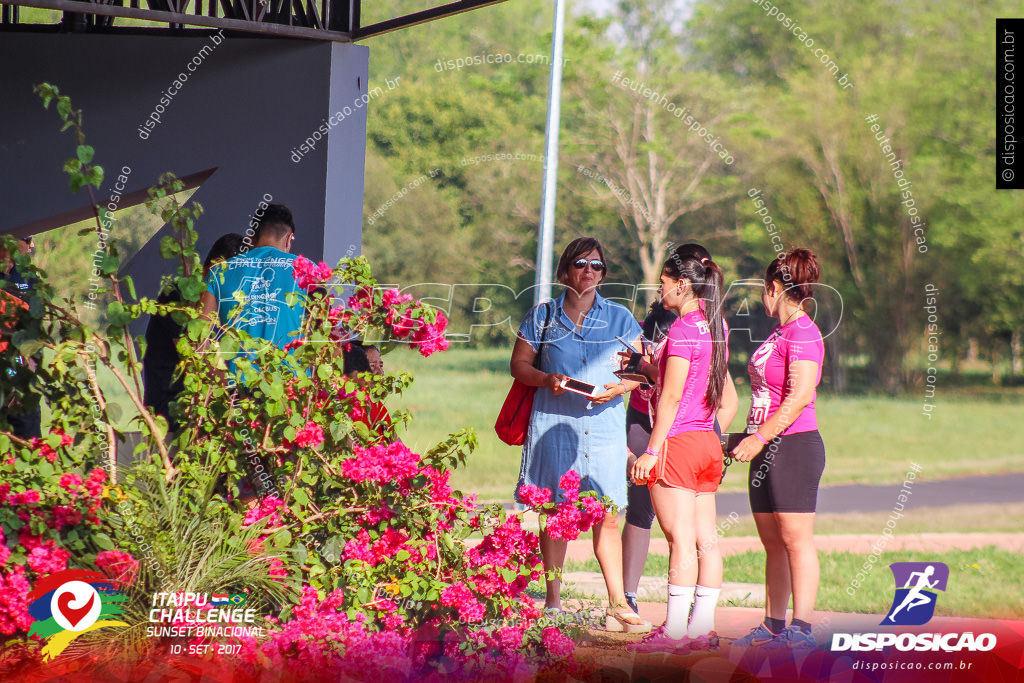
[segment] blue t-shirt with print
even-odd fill
[[[303,310],[301,301],[290,307],[285,300],[289,292],[301,292],[293,276],[293,263],[297,256],[269,246],[255,248],[213,266],[206,280],[207,289],[217,301],[219,319],[221,323],[247,332],[250,336],[265,339],[281,348],[296,338],[294,333],[301,329]],[[236,295],[241,295],[241,303]]]

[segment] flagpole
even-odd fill
[[[550,64],[549,94],[546,129],[544,165],[544,177],[541,202],[541,222],[539,228],[534,296],[534,306],[551,298],[553,265],[555,207],[557,192],[558,153],[564,36],[565,0],[556,0]]]

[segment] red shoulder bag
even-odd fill
[[[495,430],[499,438],[505,443],[512,446],[523,445],[529,425],[535,393],[538,387],[534,386],[528,386],[515,378],[501,408],[495,424]],[[553,305],[548,303],[546,318],[541,340],[534,361],[534,366],[540,369],[541,355],[549,326]]]

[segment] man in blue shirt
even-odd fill
[[[294,235],[294,221],[289,208],[279,204],[270,204],[264,213],[255,232],[255,246],[247,251],[248,239],[243,245],[243,250],[239,255],[213,267],[206,280],[207,290],[202,295],[203,314],[216,313],[221,324],[246,331],[251,337],[264,339],[280,348],[296,338],[295,334],[302,326],[303,307],[301,302],[289,307],[285,297],[292,292],[301,292],[293,276],[293,265],[296,255],[289,254]]]

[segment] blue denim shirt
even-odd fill
[[[609,497],[620,507],[626,506],[627,483],[625,469],[627,453],[625,426],[625,404],[621,396],[603,404],[592,404],[584,396],[568,391],[556,397],[548,387],[539,387],[535,395],[530,424],[525,440],[520,474],[516,489],[526,483],[551,489],[558,501],[558,480],[569,469],[579,472],[581,479],[580,491],[592,490]],[[623,348],[616,336],[632,343],[641,333],[641,327],[627,309],[598,295],[579,331],[563,309],[565,293],[553,301],[531,308],[517,334],[536,350],[540,344],[548,305],[554,307],[541,354],[540,369],[546,372],[559,372],[572,378],[596,385],[595,394],[604,391],[604,384],[620,381],[613,373],[619,366],[619,353]]]

